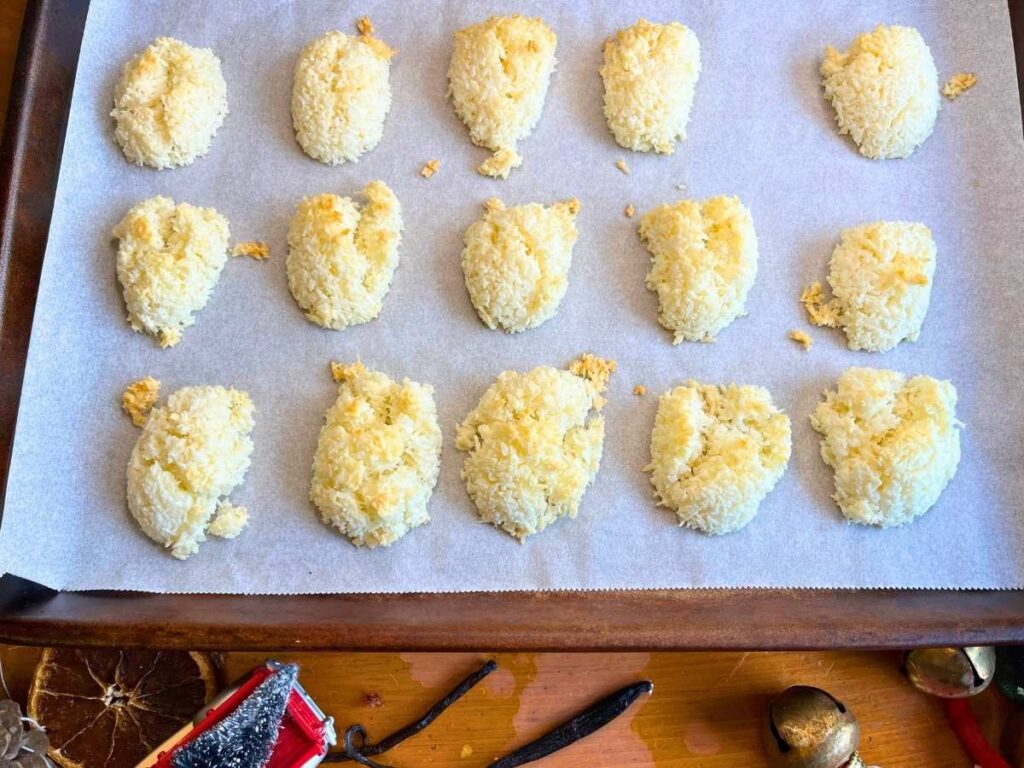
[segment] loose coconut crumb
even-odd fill
[[[624,213],[627,218],[633,218],[635,214],[635,208],[632,204],[628,204],[624,209]]]
[[[131,383],[124,390],[121,401],[124,412],[128,414],[135,426],[140,427],[144,425],[148,415],[157,400],[160,386],[159,380],[148,376]]]
[[[831,304],[826,300],[822,284],[816,281],[806,287],[801,294],[800,301],[804,306],[810,320],[814,325],[822,327],[836,327],[838,323],[838,316]]]
[[[358,32],[362,35],[368,37],[374,37],[374,26],[371,20],[368,16],[364,16],[357,19],[356,26]]]
[[[464,744],[462,748],[460,754],[460,758],[465,759],[471,756],[474,752],[472,746],[468,744]]]
[[[248,523],[248,511],[246,507],[233,505],[226,497],[219,502],[215,516],[206,531],[211,535],[227,539],[232,539],[238,536]]]
[[[625,175],[629,175],[630,171],[625,159],[621,158],[615,161],[615,167],[619,170]]]
[[[633,389],[633,394],[639,397],[641,397],[645,395],[647,391],[646,387],[640,384],[636,384]]]
[[[803,349],[805,351],[809,350],[813,343],[812,338],[805,332],[801,330],[795,329],[788,332],[788,337],[799,344]]]
[[[233,247],[231,252],[233,256],[237,257],[244,256],[260,261],[268,259],[270,255],[269,247],[267,243],[260,241],[249,241],[247,242],[239,242]]]
[[[383,701],[380,695],[376,692],[369,692],[363,696],[363,701],[364,705],[371,708],[379,708],[383,706]]]
[[[425,163],[420,172],[421,176],[428,179],[432,177],[440,169],[440,160],[436,159],[432,159]]]
[[[603,392],[611,376],[617,368],[616,361],[599,357],[589,353],[584,353],[570,363],[569,370],[572,374],[586,379],[595,385],[597,392]],[[602,406],[595,406],[598,410]]]
[[[975,74],[963,72],[954,75],[946,82],[942,89],[942,93],[948,100],[952,101],[974,86],[977,82],[978,78]]]

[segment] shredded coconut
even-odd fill
[[[246,507],[233,505],[228,499],[222,499],[218,505],[216,513],[207,530],[210,535],[227,539],[232,539],[237,537],[248,523],[248,511]]]
[[[122,408],[130,417],[135,426],[140,427],[145,424],[148,415],[158,398],[160,383],[157,379],[148,376],[131,383],[126,387],[122,395]]]
[[[659,504],[677,513],[680,524],[711,534],[723,534],[739,530],[749,523],[757,513],[760,503],[774,487],[785,471],[791,454],[791,430],[789,417],[775,407],[767,390],[756,386],[717,386],[688,381],[685,385],[676,387],[661,395],[651,440],[651,462],[648,467]]]
[[[482,321],[490,328],[516,332],[536,327],[554,316],[567,288],[573,248],[578,236],[575,222],[580,203],[575,199],[546,206],[536,203],[506,208],[500,200],[492,198],[486,203],[484,215],[470,226],[465,233],[462,266],[466,285],[472,301]]]
[[[228,112],[226,84],[221,72],[220,60],[208,49],[198,49],[170,37],[160,37],[125,64],[115,91],[112,115],[116,124],[114,136],[130,163],[162,169],[188,165],[208,151],[213,137],[221,126]]]
[[[327,411],[314,458],[310,497],[326,523],[331,524],[358,546],[387,546],[430,519],[426,508],[439,474],[442,440],[431,386],[404,379],[399,385],[381,372],[370,370],[358,362],[350,365],[332,364],[332,375],[339,384],[337,401]]]
[[[631,27],[621,30],[604,44],[604,63],[600,71],[604,84],[604,112],[610,130],[619,146],[637,151],[673,154],[676,141],[685,140],[695,87],[701,71],[700,48],[696,35],[681,23],[654,24],[642,19]]]
[[[377,146],[382,137],[385,118],[391,106],[390,61],[395,52],[382,41],[374,37],[372,23],[365,17],[357,24],[361,34],[357,36],[331,31],[307,44],[301,53],[295,69],[291,109],[296,138],[306,155],[327,164],[334,165],[345,162],[355,162],[365,153]]]
[[[381,181],[373,181],[362,191],[368,202],[360,207],[349,198],[331,194],[324,194],[303,198],[292,220],[288,236],[289,250],[286,262],[288,282],[291,293],[309,320],[325,328],[340,329],[372,320],[379,315],[399,260],[402,226],[401,206],[391,190]]]
[[[420,174],[425,178],[430,178],[440,169],[440,161],[436,159],[431,159],[421,168]]]
[[[199,208],[186,203],[177,204],[167,197],[153,197],[134,206],[113,230],[113,237],[119,240],[117,259],[117,275],[122,287],[130,325],[136,331],[145,331],[158,339],[161,347],[173,346],[179,342],[183,330],[195,322],[194,314],[206,305],[227,260],[229,229],[227,220],[212,208]]]
[[[719,196],[700,202],[689,200],[659,206],[642,217],[638,232],[652,254],[652,265],[647,277],[647,287],[658,294],[660,306],[659,320],[663,326],[673,332],[675,345],[683,341],[713,341],[716,334],[744,312],[745,298],[756,277],[758,256],[757,240],[750,212],[736,197]]]
[[[826,49],[821,69],[825,94],[832,103],[840,133],[850,135],[862,154],[873,159],[903,158],[908,156],[932,134],[939,107],[938,75],[930,50],[917,30],[912,27],[879,25],[873,32],[860,34],[846,52],[840,53],[830,45]]]
[[[956,471],[960,458],[959,423],[955,415],[957,392],[951,383],[926,376],[905,377],[895,371],[864,368],[850,368],[840,376],[836,390],[825,392],[825,399],[810,416],[812,427],[822,435],[821,456],[834,471],[835,491],[834,498],[847,519],[853,522],[887,527],[906,524],[932,507]]]
[[[593,380],[545,365],[526,372],[506,371],[500,374],[474,409],[457,428],[456,448],[468,453],[461,474],[481,519],[502,529],[522,541],[562,517],[576,518],[582,496],[598,472],[603,446],[604,418],[588,414],[600,407],[600,376]],[[602,366],[584,362],[588,370],[611,370],[609,360]]]
[[[813,339],[805,332],[799,329],[789,330],[788,336],[789,338],[800,345],[805,352],[813,346]]]
[[[826,303],[821,283],[814,283],[805,290],[801,298],[812,322],[818,325],[842,328],[848,337],[848,346],[853,350],[888,351],[904,340],[914,341],[918,338],[928,308],[936,260],[936,247],[930,231],[924,224],[905,222],[877,222],[844,230],[831,258],[828,280],[834,297]]]
[[[218,386],[184,387],[170,395],[165,406],[153,409],[133,449],[127,471],[127,497],[129,510],[147,536],[170,550],[174,558],[185,559],[198,550],[221,500],[242,483],[249,466],[253,446],[250,435],[253,425],[253,405],[245,392]]]
[[[270,257],[269,247],[265,242],[259,241],[250,241],[248,242],[239,242],[231,250],[232,256],[238,257],[243,256],[251,258],[258,261],[266,260]]]
[[[975,86],[978,79],[975,74],[966,72],[953,75],[944,85],[942,89],[942,94],[951,101],[957,98],[965,92]]]
[[[495,153],[477,169],[482,175],[506,179],[511,169],[520,166],[522,159],[516,150],[517,143],[529,136],[541,115],[551,75],[556,65],[555,52],[557,37],[540,18],[529,18],[518,15],[494,16],[483,22],[458,31],[454,36],[454,46],[448,72],[449,94],[457,114],[469,131],[472,142]]]

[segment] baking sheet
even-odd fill
[[[0,569],[62,589],[269,593],[594,589],[657,587],[1024,587],[1024,433],[1020,393],[1024,222],[1024,153],[1008,14],[1004,2],[613,3],[609,2],[235,2],[94,0],[88,16],[29,354],[0,539]],[[562,521],[522,545],[476,519],[459,477],[462,456],[454,447],[454,428],[501,369],[564,364],[586,349],[619,361],[610,388],[603,466],[575,521]],[[432,521],[387,550],[360,551],[320,522],[306,495],[322,415],[336,394],[326,364],[359,358],[372,367],[434,384],[445,441],[441,477],[431,504]],[[850,365],[882,366],[952,379],[959,391],[963,457],[958,473],[934,509],[909,527],[885,531],[847,525],[830,499],[832,479],[807,418],[823,391]],[[257,408],[253,466],[233,500],[250,508],[250,527],[235,541],[210,540],[187,563],[174,560],[140,533],[124,507],[125,468],[137,431],[117,407],[124,384],[146,374],[163,380],[165,394],[185,384],[229,384],[249,391]],[[793,455],[788,471],[753,522],[737,534],[712,539],[674,525],[672,514],[654,506],[644,467],[658,393],[687,378],[766,385],[793,420]],[[717,343],[673,345],[656,320],[656,298],[643,287],[648,258],[622,208],[723,193],[736,194],[751,208],[760,243],[760,273],[747,301],[748,314],[721,333]],[[164,351],[125,324],[109,231],[132,204],[156,193],[218,209],[229,218],[233,239],[264,239],[272,246],[270,262],[229,262],[212,299],[177,348]],[[921,340],[884,355],[848,351],[841,333],[815,328],[813,350],[804,354],[785,332],[808,326],[796,298],[807,281],[821,278],[841,228],[881,218],[921,220],[933,229],[939,265]],[[387,181],[403,203],[406,228],[399,269],[379,320],[338,333],[306,322],[287,292],[284,263],[287,223],[300,196],[327,191],[352,195],[376,177]],[[942,79],[960,70],[977,72],[980,84],[953,104],[944,101],[934,136],[907,161],[870,162],[836,134],[816,73],[825,44],[845,45],[880,21],[916,25],[930,45]],[[485,179],[473,171],[487,153],[472,146],[444,95],[452,32],[494,12],[541,14],[558,33],[558,63],[542,119],[520,150],[526,160],[507,182]],[[583,202],[569,288],[558,315],[540,328],[512,337],[484,328],[468,302],[459,265],[462,234],[491,194],[510,204],[577,197]],[[230,114],[207,155],[188,168],[160,172],[130,167],[114,144],[108,112],[121,63],[159,34],[215,49],[228,82]],[[364,12],[398,53],[392,68],[393,105],[380,145],[358,163],[329,168],[307,158],[293,140],[289,112],[292,67],[303,43],[333,27],[348,31]],[[602,120],[599,69],[604,38],[640,17],[684,21],[701,39],[703,65],[686,142],[670,157],[629,154],[615,145]],[[441,159],[441,171],[427,182],[417,172],[431,158]],[[626,177],[613,164],[623,156],[633,171]]]

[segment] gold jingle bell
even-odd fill
[[[860,730],[855,716],[840,702],[824,690],[808,686],[794,686],[786,690],[770,702],[767,711],[767,720],[764,730],[765,747],[772,765],[781,768],[857,768],[863,765],[856,751],[859,742]]]
[[[905,674],[914,686],[925,693],[944,698],[963,698],[973,696],[983,691],[990,683],[994,676],[996,659],[994,647],[989,646],[972,647],[948,647],[917,649],[907,652],[903,663]]]

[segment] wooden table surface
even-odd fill
[[[889,768],[968,768],[972,765],[947,726],[939,701],[918,693],[901,677],[898,654],[861,652],[778,653],[478,654],[289,653],[285,651],[271,657],[301,664],[300,682],[327,713],[335,718],[340,732],[353,723],[362,723],[373,741],[412,721],[487,657],[496,659],[500,668],[421,734],[386,755],[385,763],[397,766],[486,766],[492,759],[536,737],[615,688],[641,678],[654,681],[654,695],[638,703],[604,730],[537,764],[546,768],[585,766],[592,768],[757,768],[767,765],[760,744],[761,717],[770,696],[792,684],[823,686],[845,703],[858,718],[863,732],[861,754],[871,764]],[[37,655],[36,649],[0,647],[0,658],[11,693],[23,701]],[[995,691],[987,691],[973,701],[991,739],[996,739],[1007,707]],[[223,682],[227,683],[265,660],[265,654],[231,653],[224,656]],[[374,692],[381,706],[369,707],[363,698]]]
[[[603,731],[542,763],[547,768],[562,766],[636,766],[728,768],[765,766],[760,744],[761,719],[767,699],[790,684],[822,685],[844,701],[860,719],[864,735],[862,753],[868,762],[888,768],[964,768],[972,765],[948,729],[939,702],[916,693],[899,673],[897,653],[828,652],[824,653],[760,653],[496,654],[500,669],[421,735],[388,754],[388,761],[397,765],[484,766],[495,756],[525,742],[619,685],[645,677],[655,683],[655,693]],[[357,721],[365,725],[372,740],[408,722],[488,656],[484,654],[358,654],[280,652],[272,657],[302,664],[301,681],[326,712],[335,717],[341,729]],[[4,111],[25,0],[0,0],[0,119]],[[11,694],[23,701],[37,655],[36,649],[0,647],[0,660]],[[1006,709],[997,695],[988,692],[975,700],[976,711],[994,739]],[[224,656],[223,682],[229,682],[263,660],[264,654],[231,653]],[[369,708],[363,699],[369,692],[378,694],[382,706]]]

